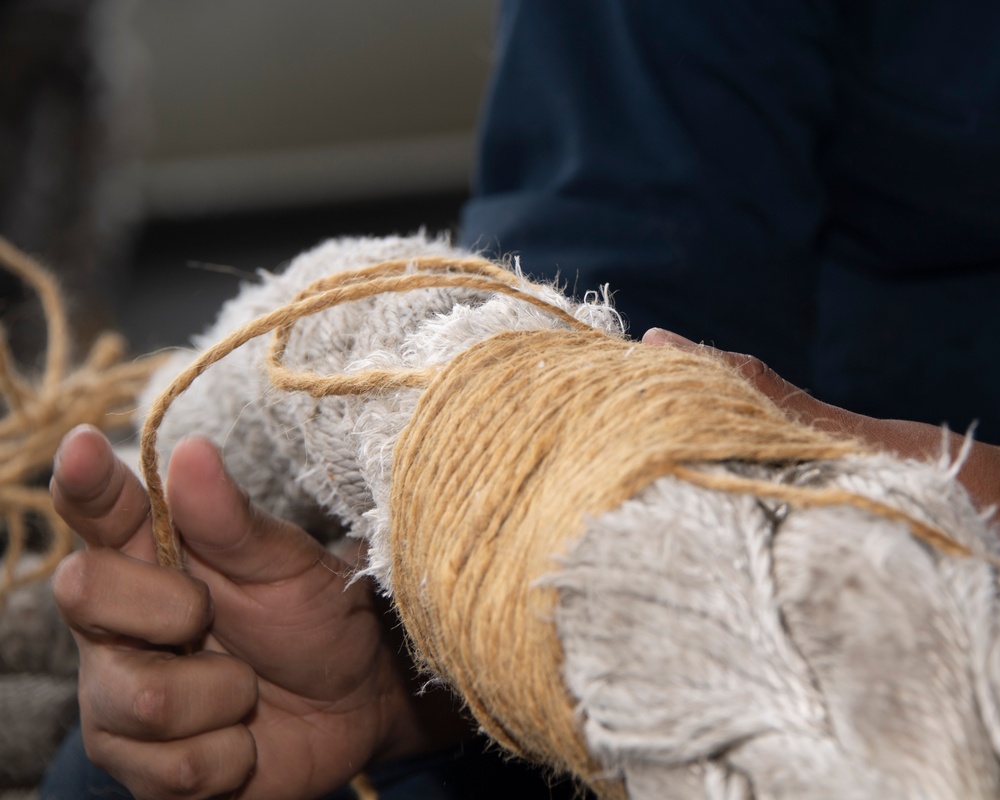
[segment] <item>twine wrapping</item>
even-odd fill
[[[396,448],[391,509],[396,600],[405,627],[430,669],[457,689],[488,733],[511,751],[593,780],[595,769],[584,748],[570,698],[562,685],[561,650],[552,624],[557,591],[538,582],[555,568],[553,560],[582,532],[585,519],[615,508],[661,475],[680,473],[682,463],[739,459],[773,462],[837,457],[856,448],[806,427],[795,426],[717,361],[676,351],[666,354],[592,332],[542,331],[496,336],[456,358],[427,391]]]
[[[24,373],[14,361],[4,330],[0,327],[0,393],[6,413],[0,423],[0,506],[6,538],[6,551],[0,576],[0,604],[15,587],[47,576],[72,546],[72,533],[53,509],[47,486],[36,484],[45,478],[61,438],[75,426],[88,423],[106,431],[127,427],[138,394],[163,360],[156,356],[125,362],[125,342],[121,336],[106,331],[96,339],[80,365],[71,369],[71,336],[64,303],[56,279],[38,263],[0,237],[0,263],[38,294],[45,316],[47,346],[41,375],[34,377]],[[29,571],[16,571],[25,549],[31,520],[42,524],[52,538],[43,558]]]
[[[703,465],[732,462],[783,464],[836,459],[865,449],[793,422],[718,359],[665,348],[646,348],[595,331],[523,289],[510,274],[481,259],[412,259],[384,263],[365,270],[337,274],[311,285],[295,302],[264,315],[207,350],[155,401],[144,427],[142,465],[150,492],[158,551],[163,564],[181,565],[180,549],[157,475],[156,430],[171,402],[208,367],[253,338],[276,330],[267,370],[276,387],[317,397],[424,389],[417,409],[395,449],[390,514],[395,599],[420,661],[458,690],[484,728],[509,750],[572,772],[611,794],[588,753],[561,677],[561,648],[552,625],[555,591],[539,586],[539,579],[557,568],[553,559],[580,533],[584,519],[615,507],[661,476],[671,475],[702,487],[765,497],[802,507],[847,505],[908,525],[914,535],[945,553],[969,556],[969,548],[937,528],[876,500],[843,490],[796,486],[704,470]],[[564,330],[503,333],[474,346],[447,364],[415,370],[370,370],[350,375],[298,374],[281,363],[296,318],[381,293],[442,286],[506,294],[546,308],[565,323]]]

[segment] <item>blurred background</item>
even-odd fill
[[[330,236],[453,229],[469,186],[477,115],[490,64],[495,2],[459,0],[210,0],[0,0],[0,232],[56,269],[71,295],[82,340],[109,323],[124,330],[137,353],[181,342],[212,319],[224,299],[236,293],[240,280],[259,268],[274,269],[299,252]],[[14,283],[3,284],[3,316],[23,353],[36,351],[37,311]]]
[[[463,0],[8,0],[0,0],[0,233],[55,271],[69,300],[78,358],[105,327],[124,331],[135,355],[183,343],[213,320],[223,302],[259,269],[280,269],[290,258],[331,236],[453,229],[469,188],[476,120],[490,64],[494,3]],[[6,604],[0,594],[0,798],[28,800],[77,711],[74,648],[57,616],[47,584],[39,583]],[[0,323],[22,368],[37,365],[46,345],[44,319],[36,298],[5,271],[0,269]],[[10,503],[0,519],[0,572],[16,560],[4,562],[10,540]],[[30,518],[27,551],[45,550],[45,534]]]

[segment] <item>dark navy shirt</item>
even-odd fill
[[[483,119],[475,190],[461,220],[463,244],[519,254],[529,274],[560,277],[579,293],[609,282],[635,336],[654,324],[727,349],[752,353],[821,398],[861,413],[949,424],[960,432],[978,418],[980,438],[1000,443],[1000,4],[995,0],[835,0],[509,0],[501,6],[495,69]]]

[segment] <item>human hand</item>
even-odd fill
[[[443,745],[461,729],[444,696],[415,699],[411,690],[412,670],[384,618],[385,611],[365,579],[349,584],[350,566],[328,553],[302,529],[257,510],[227,475],[212,444],[194,437],[177,444],[168,467],[167,488],[174,520],[183,537],[190,573],[155,566],[146,493],[135,476],[115,457],[106,439],[94,429],[80,428],[67,435],[55,459],[51,491],[56,509],[88,545],[63,561],[53,580],[59,611],[73,630],[80,652],[79,696],[84,740],[89,757],[142,798],[176,797],[201,798],[238,790],[241,798],[310,797],[340,786],[371,763]],[[194,654],[178,655],[180,648],[192,645]]]
[[[670,345],[689,351],[710,350],[733,368],[780,408],[804,423],[836,435],[851,437],[902,457],[923,460],[935,459],[941,455],[944,431],[941,427],[913,421],[879,419],[859,414],[822,402],[784,380],[757,358],[748,355],[717,350],[706,345],[695,343],[675,333],[655,328],[644,333],[642,343],[649,345]],[[1000,447],[974,441],[958,477],[979,509],[994,508],[994,519],[1000,506]],[[958,457],[967,438],[948,431],[947,436],[948,447],[952,458]]]

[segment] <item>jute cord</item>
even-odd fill
[[[72,369],[71,334],[65,303],[55,277],[37,262],[0,236],[0,264],[30,287],[39,296],[45,320],[47,344],[41,374],[35,377],[21,370],[10,349],[5,329],[0,328],[0,392],[5,414],[0,423],[0,507],[6,538],[6,551],[0,576],[0,607],[13,588],[46,576],[72,547],[72,533],[53,509],[47,487],[34,485],[45,477],[62,437],[75,426],[88,423],[106,431],[127,427],[136,397],[162,360],[158,355],[126,362],[124,338],[108,331],[98,336],[80,365]],[[43,524],[52,540],[42,559],[31,569],[20,573],[17,568],[26,547],[30,520]]]

